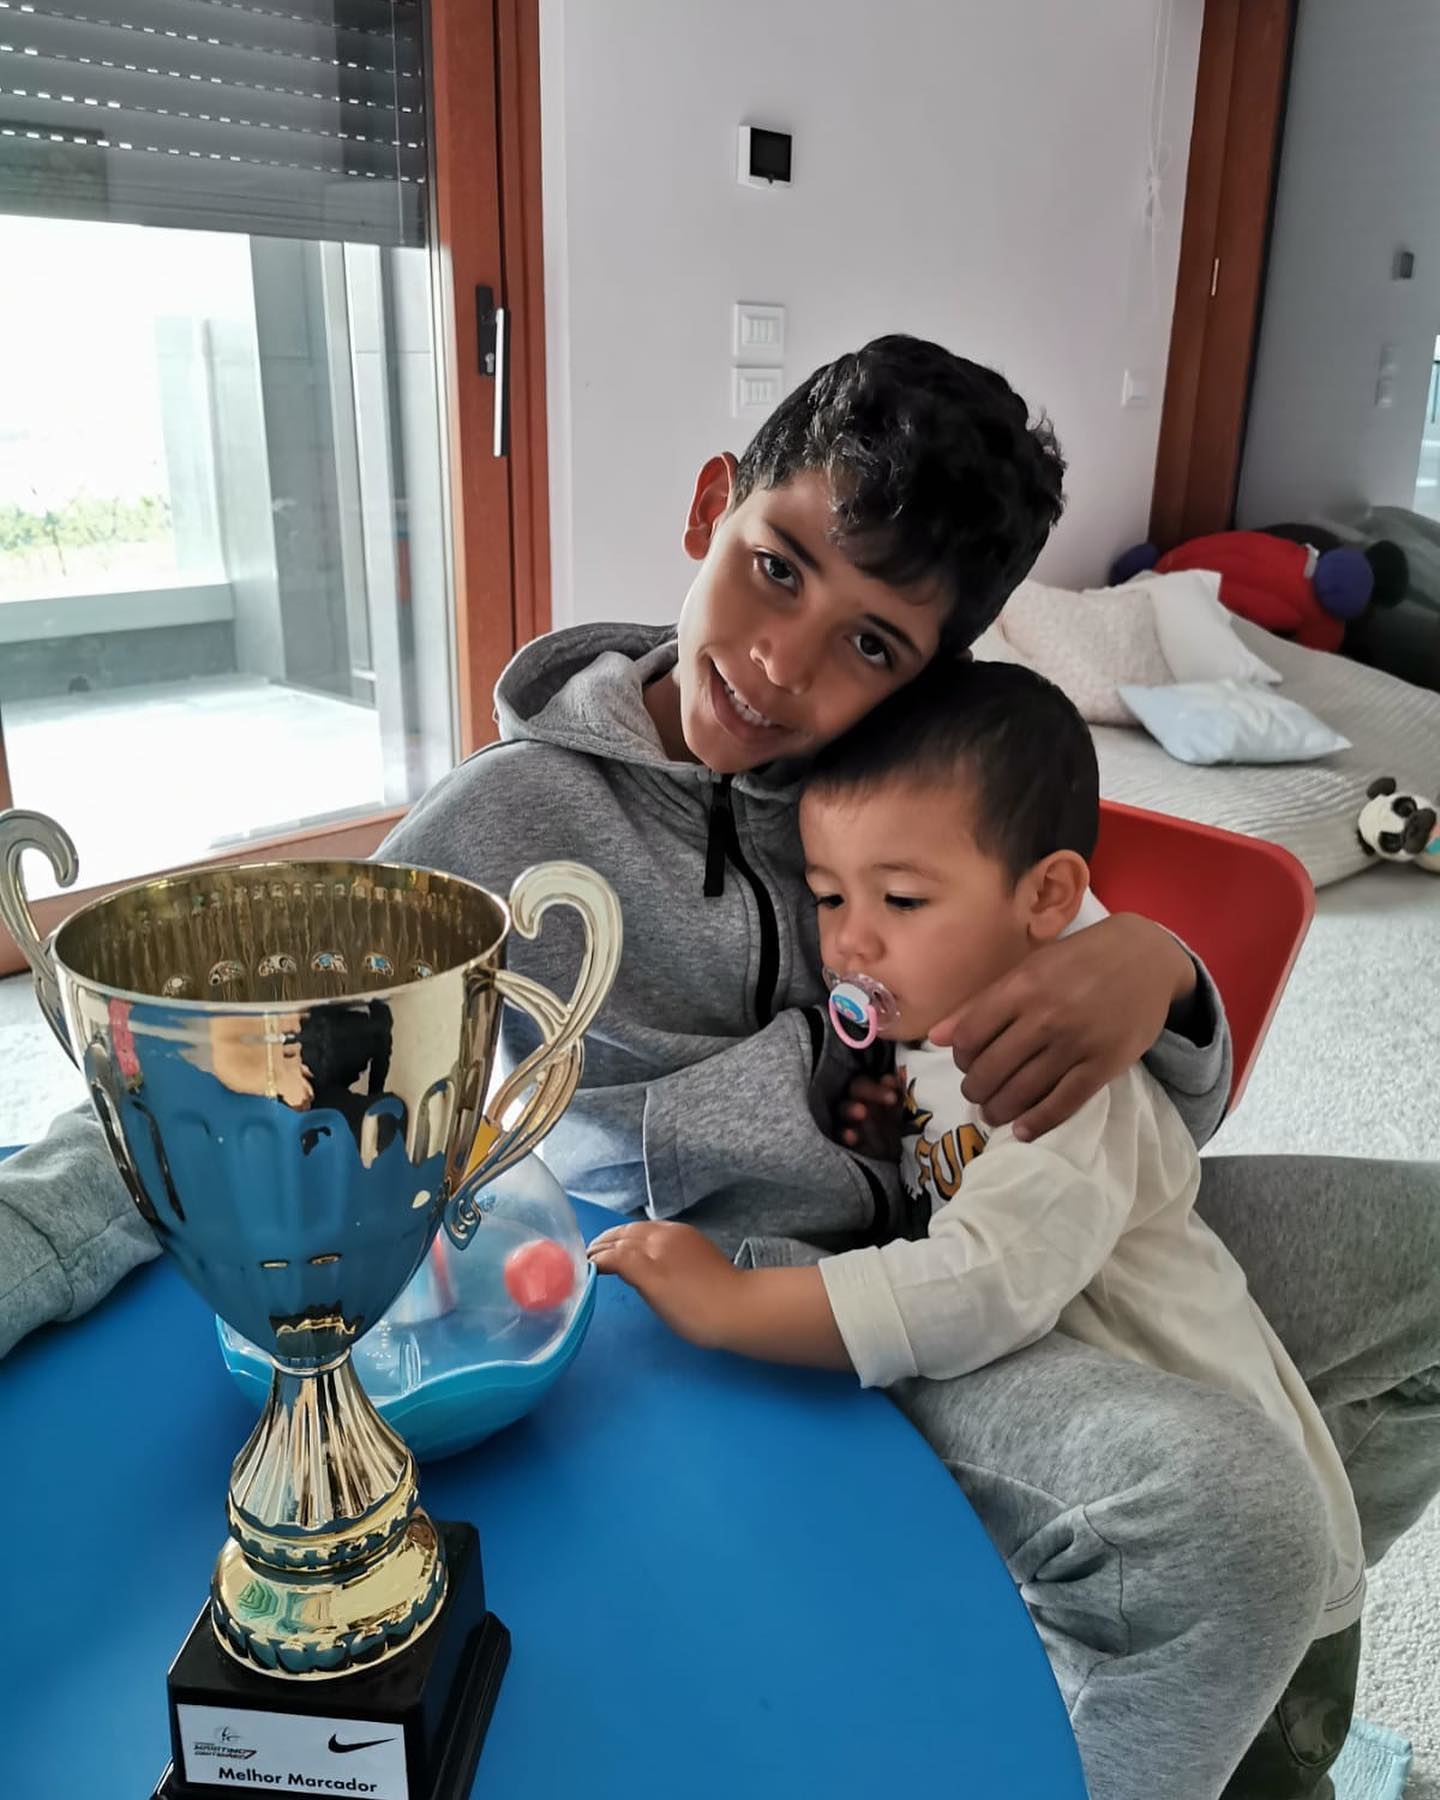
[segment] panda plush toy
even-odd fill
[[[1358,818],[1358,835],[1363,850],[1370,856],[1397,862],[1413,862],[1429,872],[1440,875],[1440,812],[1435,804],[1415,794],[1399,793],[1396,778],[1385,776],[1372,782],[1367,790],[1367,801]]]

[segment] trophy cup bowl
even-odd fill
[[[43,1012],[84,1076],[110,1151],[134,1203],[207,1304],[271,1362],[270,1397],[230,1473],[227,1535],[212,1575],[208,1635],[238,1669],[244,1704],[227,1689],[219,1704],[250,1712],[244,1727],[263,1740],[263,1696],[289,1691],[278,1714],[304,1714],[298,1690],[413,1663],[448,1612],[454,1533],[472,1591],[481,1579],[471,1527],[437,1528],[418,1503],[415,1459],[367,1398],[350,1362],[351,1345],[384,1315],[442,1230],[461,1248],[483,1227],[485,1184],[530,1152],[553,1126],[579,1085],[583,1035],[611,987],[622,947],[618,904],[607,882],[576,863],[546,863],[519,876],[506,903],[472,882],[407,865],[343,861],[281,861],[206,868],[135,884],[81,908],[43,945],[25,901],[19,862],[27,848],[42,852],[67,887],[76,875],[75,850],[61,828],[40,813],[0,814],[0,915],[28,958]],[[578,910],[585,939],[576,989],[565,1001],[504,966],[510,929],[534,938],[550,905]],[[183,1702],[206,1684],[193,1674],[176,1681],[202,1621],[170,1674],[175,1772],[164,1794],[214,1793],[230,1740],[189,1743]],[[540,1046],[489,1093],[500,1006],[508,1000],[534,1019]],[[412,1762],[406,1800],[439,1791],[432,1774],[448,1753],[435,1737],[433,1694],[423,1729],[406,1715],[400,1741]],[[337,1692],[320,1725],[358,1716]],[[189,1724],[215,1737],[204,1703]],[[490,1702],[505,1658],[488,1674]],[[379,1699],[360,1708],[373,1723]]]

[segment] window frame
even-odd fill
[[[428,0],[427,17],[433,172],[431,267],[444,375],[455,682],[461,757],[495,737],[491,696],[500,673],[519,645],[550,628],[550,580],[541,191],[539,0]],[[257,840],[202,862],[249,863],[274,857],[355,858],[370,856],[406,809],[378,809],[371,815]],[[480,372],[475,289],[489,285],[509,310],[509,455],[494,455],[495,383]],[[78,908],[128,884],[118,881],[38,900],[31,909],[43,937]],[[0,926],[0,977],[26,967],[18,946]],[[0,810],[14,804],[0,717]]]

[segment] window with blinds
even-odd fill
[[[0,0],[0,212],[395,246],[424,244],[427,226],[427,147],[422,0],[61,0]]]

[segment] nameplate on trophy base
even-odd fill
[[[332,1796],[339,1800],[467,1800],[509,1652],[509,1633],[485,1606],[478,1538],[473,1526],[437,1521],[449,1570],[449,1588],[440,1615],[417,1639],[406,1655],[334,1680],[285,1681],[242,1666],[216,1640],[208,1606],[199,1615],[169,1673],[172,1759],[151,1800],[212,1800],[221,1793]]]

